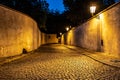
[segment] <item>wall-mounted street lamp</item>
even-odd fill
[[[96,6],[92,6],[94,5],[90,6],[90,12],[92,15],[93,17],[94,12],[95,14]]]
[[[60,33],[60,37],[62,35],[61,31]]]
[[[69,29],[69,27],[66,27],[66,31],[70,30]]]

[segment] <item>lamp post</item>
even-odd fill
[[[62,35],[61,31],[60,33],[60,37]]]
[[[66,31],[70,30],[69,29],[69,27],[66,27]]]
[[[91,7],[90,5],[90,12],[92,15],[93,17],[94,12],[95,14],[96,6],[92,5]]]
[[[102,29],[101,25],[100,16],[98,16],[97,19],[99,20],[99,24],[100,24],[98,28],[97,26],[97,34],[98,32],[97,37],[97,51],[102,51],[103,42],[102,37]],[[91,5],[93,6],[90,6],[90,12],[92,15],[93,16],[96,10],[96,6],[95,5]]]

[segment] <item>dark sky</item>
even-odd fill
[[[120,0],[114,0],[115,2],[119,2]]]
[[[51,9],[55,10],[59,10],[61,12],[65,11],[64,10],[63,0],[45,0],[49,3],[49,7],[50,11]]]

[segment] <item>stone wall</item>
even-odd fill
[[[14,56],[22,53],[23,49],[26,49],[27,51],[31,51],[38,48],[41,44],[41,33],[38,28],[37,25],[37,23],[32,19],[24,14],[21,13],[11,9],[1,6],[0,7],[0,57],[3,57]]]
[[[62,36],[61,41],[62,41],[61,43],[65,44],[78,46],[86,48],[91,50],[104,52],[109,54],[112,55],[116,56],[120,56],[120,49],[119,51],[120,47],[120,3],[116,3],[118,4],[115,4],[108,8],[98,14],[94,16],[90,19],[81,25],[77,27],[72,29],[68,32],[63,35]]]

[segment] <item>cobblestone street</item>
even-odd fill
[[[86,56],[81,54],[81,53],[85,53],[85,51],[81,50],[82,51],[78,53],[77,51],[72,50],[68,48],[63,45],[57,44],[53,44],[49,45],[45,45],[40,47],[40,48],[33,52],[27,54],[27,56],[24,56],[24,57],[14,61],[7,63],[4,64],[0,66],[0,80],[120,80],[120,70],[119,68],[115,68],[107,65],[105,65],[94,60]]]

